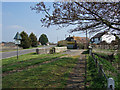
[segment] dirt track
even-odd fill
[[[73,69],[71,74],[70,72],[69,78],[67,82],[66,88],[85,88],[86,83],[85,85],[86,73],[86,56],[83,54],[82,53],[86,50],[69,50],[66,52],[63,53],[65,54],[69,54],[65,56],[75,56],[80,55],[78,62],[77,62],[75,67]]]

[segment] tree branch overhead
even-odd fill
[[[70,32],[81,31],[87,30],[94,31],[99,31],[103,30],[100,28],[104,27],[111,28],[108,30],[120,31],[120,2],[55,2],[51,5],[53,5],[52,9],[47,7],[43,2],[39,2],[41,3],[36,4],[36,6],[30,9],[35,10],[38,12],[36,13],[44,12],[44,16],[45,17],[41,18],[41,23],[42,21],[43,26],[48,27],[52,25],[78,25],[78,28],[76,28],[72,30],[70,30]]]

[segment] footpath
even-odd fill
[[[67,84],[65,88],[85,88],[86,86],[85,79],[86,81],[86,58],[85,54],[81,54],[85,51],[83,50],[71,50],[67,52],[65,52],[66,55],[67,53],[69,57],[70,56],[80,55],[78,62],[77,62],[75,67],[73,69],[69,76],[69,78],[67,82]]]

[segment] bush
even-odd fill
[[[79,49],[84,49],[84,44],[80,43],[76,44],[78,45]]]
[[[56,53],[55,52],[55,48],[53,47],[51,48],[50,49],[50,54]]]

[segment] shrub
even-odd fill
[[[80,43],[76,44],[78,45],[79,49],[84,49],[84,44]]]
[[[56,53],[55,52],[55,48],[53,47],[51,48],[50,49],[50,54]]]

